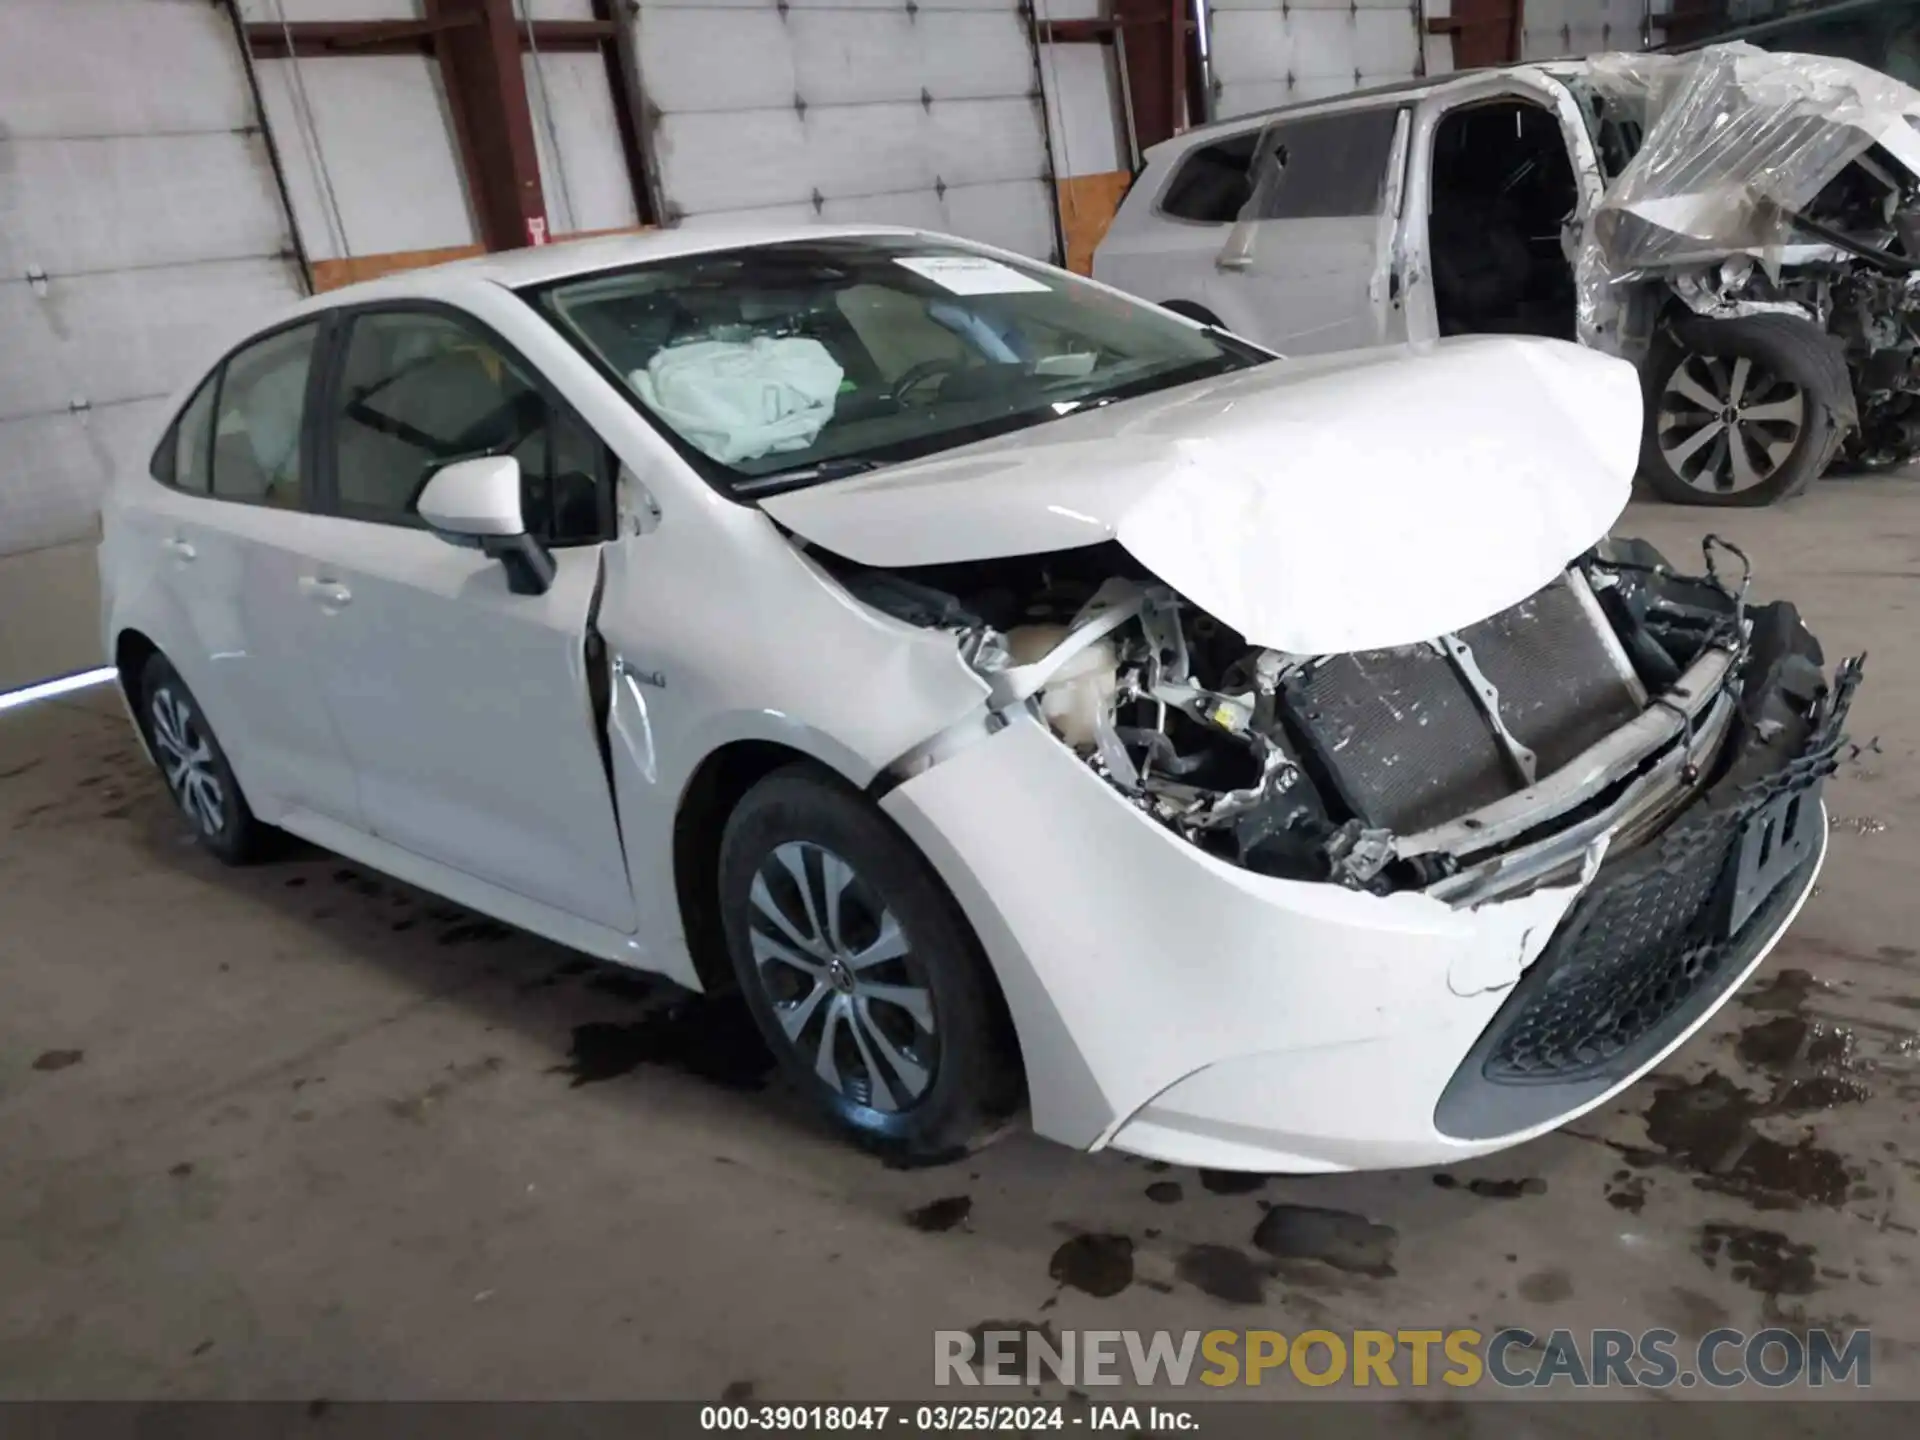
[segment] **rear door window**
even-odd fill
[[[150,473],[161,482],[190,493],[204,495],[209,493],[212,416],[220,375],[218,369],[203,382],[184,408],[153,457]]]
[[[1398,114],[1397,106],[1301,117],[1272,123],[1260,135],[1253,172],[1251,217],[1262,220],[1351,217],[1376,214],[1380,209]]]
[[[219,388],[211,456],[212,494],[217,498],[296,509],[304,504],[303,434],[311,361],[321,324],[317,321],[279,331],[234,354],[226,363]]]
[[[1249,131],[1196,149],[1181,162],[1160,201],[1159,209],[1167,216],[1200,223],[1227,224],[1234,222],[1251,193],[1250,166],[1261,131]]]

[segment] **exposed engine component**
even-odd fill
[[[1207,852],[1259,873],[1385,891],[1412,887],[1471,898],[1487,885],[1532,885],[1581,865],[1586,831],[1608,828],[1615,848],[1648,840],[1729,754],[1751,636],[1745,555],[1709,535],[1702,575],[1679,574],[1644,541],[1606,541],[1529,598],[1456,634],[1385,650],[1311,657],[1255,647],[1148,575],[1116,546],[895,574],[846,567],[846,588],[901,620],[955,632],[964,659],[989,682],[991,714],[1025,705],[1129,802]],[[1817,652],[1794,676],[1797,706],[1810,712],[1821,686]],[[1760,611],[1767,633],[1805,637],[1789,606]],[[1764,677],[1777,706],[1781,677]]]
[[[1799,319],[1833,347],[1832,365],[1802,378],[1834,416],[1845,462],[1874,468],[1920,454],[1920,184],[1911,89],[1866,67],[1824,57],[1774,55],[1731,43],[1683,56],[1633,54],[1599,57],[1571,84],[1585,108],[1608,185],[1578,264],[1583,335],[1638,361],[1654,337],[1650,316],[1699,353],[1719,354],[1710,324],[1768,315]],[[1678,303],[1638,305],[1661,294]]]

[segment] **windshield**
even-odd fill
[[[904,235],[823,238],[680,257],[543,286],[527,298],[618,381],[706,476],[741,496],[768,493],[938,451],[1128,397],[1220,374],[1273,358],[1264,352],[1071,277],[926,238]]]

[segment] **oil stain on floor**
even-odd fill
[[[1059,1246],[1049,1262],[1049,1276],[1061,1285],[1101,1298],[1117,1295],[1129,1287],[1134,1279],[1134,1243],[1130,1236],[1108,1233],[1087,1233],[1074,1236]]]
[[[621,1077],[647,1065],[675,1069],[729,1089],[749,1091],[763,1089],[775,1064],[743,1003],[736,998],[714,999],[694,996],[659,1008],[630,1023],[594,1021],[574,1027],[567,1064],[555,1068],[570,1076],[573,1088]]]

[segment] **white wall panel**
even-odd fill
[[[523,65],[550,230],[556,234],[627,227],[639,224],[638,206],[619,131],[610,79],[602,57],[594,52],[523,54]]]
[[[16,416],[64,408],[77,397],[101,405],[164,395],[185,381],[191,370],[210,361],[241,325],[272,303],[289,304],[302,293],[291,268],[279,259],[254,258],[67,276],[49,284],[45,297],[27,283],[0,283],[0,332],[8,341],[0,350],[0,395],[6,396],[5,416]],[[246,297],[260,309],[237,322],[230,308],[235,296]]]
[[[33,551],[70,541],[90,527],[109,479],[120,465],[141,463],[141,450],[161,423],[164,400],[152,399],[96,407],[84,412],[60,412],[0,422],[0,444],[36,458],[38,485],[0,488],[0,532],[7,540],[7,553]],[[49,665],[49,673],[81,668],[79,664]],[[79,526],[74,521],[76,509],[88,518]],[[40,677],[14,676],[14,684]]]
[[[231,30],[222,16],[199,13],[210,9],[202,0],[0,0],[0,108],[6,139],[198,132],[239,129],[253,121],[252,105],[235,60]],[[128,80],[145,72],[153,83],[131,85]],[[170,75],[152,73],[163,62]]]
[[[1215,96],[1213,113],[1220,119],[1413,78],[1421,72],[1424,24],[1417,0],[1209,0],[1209,27]]]
[[[1522,23],[1522,58],[1528,60],[1582,55],[1609,50],[1638,50],[1643,48],[1646,0],[1527,0]]]
[[[1048,116],[1056,174],[1064,176],[1097,174],[1133,168],[1124,130],[1114,47],[1095,43],[1053,43],[1040,46],[1042,84],[1048,99]]]
[[[0,554],[53,546],[91,534],[99,495],[117,466],[137,465],[162,401],[218,348],[305,289],[292,257],[292,237],[228,15],[205,0],[3,0],[0,20]]]
[[[420,18],[424,9],[421,0],[239,0],[240,13],[248,21],[275,22],[283,18],[290,22]]]
[[[923,0],[912,13],[895,0],[796,0],[783,9],[767,0],[643,0],[633,21],[640,76],[649,110],[653,153],[668,217],[696,221],[780,214],[929,225],[1049,255],[1054,249],[1045,124],[1038,98],[1028,23],[1016,0]]]
[[[19,279],[34,264],[51,273],[75,274],[131,266],[150,267],[272,254],[286,246],[288,227],[260,138],[223,130],[200,133],[11,142],[11,164],[0,168],[0,276]]]
[[[471,244],[478,238],[438,65],[426,55],[378,55],[259,61],[256,66],[268,121],[277,142],[300,235],[311,258],[326,259]]]

